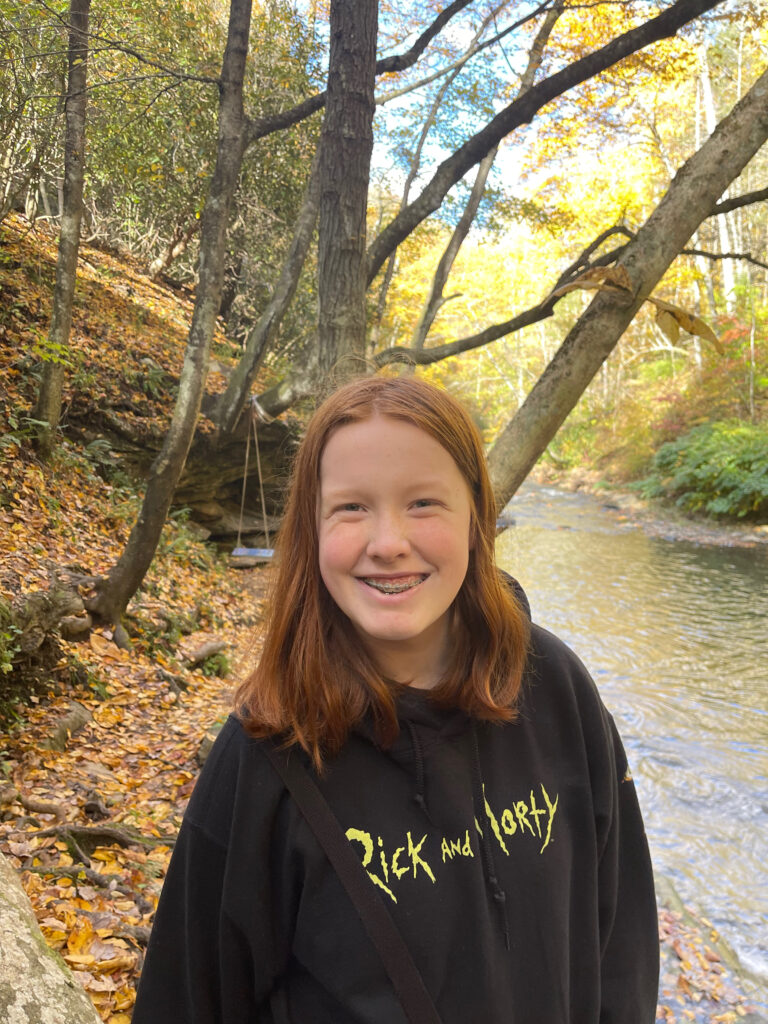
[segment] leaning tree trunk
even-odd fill
[[[220,303],[229,212],[240,171],[244,149],[243,85],[251,15],[251,0],[232,0],[227,41],[221,73],[217,162],[202,220],[197,293],[174,413],[162,450],[151,468],[143,504],[123,554],[105,579],[99,581],[95,597],[88,602],[89,610],[119,626],[120,618],[151,564],[177,484],[183,470],[198,419],[208,366],[211,340]],[[118,632],[118,639],[125,643],[125,637]]]
[[[332,0],[330,18],[330,51],[327,95],[320,162],[320,193],[318,259],[318,359],[321,372],[339,379],[362,372],[365,366],[366,294],[366,217],[373,130],[378,0]]]
[[[633,286],[626,298],[600,291],[569,333],[553,359],[509,424],[498,438],[489,455],[492,480],[500,508],[511,498],[616,344],[637,311],[702,221],[709,216],[726,187],[735,179],[768,138],[768,74],[767,70],[720,124],[707,141],[679,170],[661,202],[622,254],[617,264],[625,269]]]
[[[50,453],[61,413],[63,381],[71,326],[83,206],[88,40],[90,0],[71,0],[69,14],[68,78],[65,106],[65,150],[63,203],[51,324],[45,350],[42,378],[33,417],[41,423],[38,435],[38,448],[45,457]]]

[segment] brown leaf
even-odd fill
[[[558,297],[576,289],[596,290],[633,293],[633,286],[627,270],[621,266],[613,267],[593,267],[589,268],[572,280],[554,291],[553,295]]]
[[[655,318],[660,327],[671,340],[676,341],[678,336],[672,338],[664,324],[670,324],[666,316],[663,324],[661,319],[664,313],[674,320],[677,325],[690,334],[701,337],[713,344],[720,355],[725,353],[717,336],[711,327],[700,318],[673,304],[649,295],[648,300],[660,311]]]

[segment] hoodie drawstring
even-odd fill
[[[480,844],[489,886],[494,902],[498,906],[501,916],[506,950],[510,950],[509,925],[506,903],[507,899],[506,894],[500,884],[496,875],[490,836],[490,829],[487,821],[480,833]],[[476,817],[478,822],[483,821],[485,817],[485,799],[476,722],[473,720],[471,724],[472,752],[472,780],[473,800],[476,810]]]
[[[413,797],[414,801],[424,814],[430,825],[434,826],[427,807],[425,795],[425,774],[423,750],[416,728],[410,720],[405,720],[409,732],[414,753],[415,766],[416,772],[415,791]]]

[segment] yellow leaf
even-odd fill
[[[679,338],[679,324],[673,315],[668,310],[658,310],[655,317],[656,323],[671,343],[676,344]]]
[[[136,965],[137,957],[133,955],[126,954],[121,956],[115,957],[109,960],[105,960],[98,962],[95,966],[95,970],[101,973],[111,973],[119,969],[131,969]]]
[[[82,918],[77,920],[67,939],[67,948],[70,954],[74,955],[83,954],[85,950],[89,948],[94,936],[93,928],[90,921],[86,918]],[[91,957],[89,962],[93,962],[94,957]]]
[[[107,704],[96,709],[93,714],[93,718],[99,726],[106,728],[110,728],[120,723],[123,717],[123,713],[119,706]]]
[[[68,964],[89,966],[95,964],[95,957],[89,954],[73,953],[66,953],[62,956]]]

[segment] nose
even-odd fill
[[[410,553],[410,543],[408,539],[406,524],[400,516],[390,513],[378,515],[371,520],[370,529],[366,553],[370,558],[386,562],[390,562]]]

